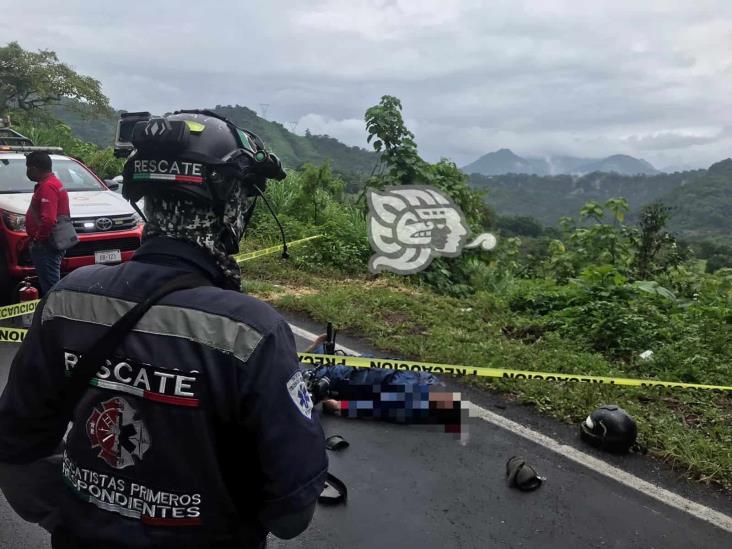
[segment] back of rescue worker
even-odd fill
[[[101,364],[75,409],[58,471],[66,485],[45,525],[52,533],[54,548],[225,548],[264,547],[268,531],[284,539],[296,536],[308,526],[328,471],[323,436],[299,370],[294,339],[288,324],[270,306],[240,293],[239,269],[230,254],[236,252],[246,224],[246,205],[253,185],[263,186],[268,169],[254,173],[261,142],[213,115],[182,113],[135,126],[140,144],[125,165],[125,193],[133,201],[144,196],[146,223],[142,245],[130,262],[115,266],[94,266],[77,270],[61,280],[37,307],[33,324],[15,360],[0,405],[0,462],[24,464],[46,457],[56,452],[67,426],[53,408],[55,395],[92,344],[127,311],[172,280],[192,272],[201,277],[202,285],[172,292],[151,307]],[[263,159],[280,169],[278,159]]]

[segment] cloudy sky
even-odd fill
[[[365,146],[364,111],[386,93],[398,96],[424,158],[434,161],[445,155],[462,166],[487,152],[506,147],[524,156],[558,154],[599,157],[621,152],[645,158],[658,167],[685,165],[703,166],[732,154],[732,1],[728,0],[485,0],[295,0],[188,2],[161,0],[112,2],[86,0],[1,2],[0,41],[16,40],[27,49],[51,49],[78,71],[99,78],[114,107],[155,112],[228,104],[246,105],[262,114],[262,104],[268,104],[266,118],[284,123],[297,122],[296,132],[327,133],[349,144]]]

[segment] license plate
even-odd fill
[[[95,263],[114,263],[121,262],[121,250],[105,250],[103,251],[95,251]]]

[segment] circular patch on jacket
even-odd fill
[[[101,409],[95,408],[86,423],[88,436],[93,448],[100,448],[98,456],[110,466],[116,469],[122,469],[135,464],[135,457],[141,461],[145,452],[150,448],[150,442],[149,433],[142,420],[135,419],[137,412],[124,398],[116,397],[102,403]]]
[[[311,415],[313,404],[301,371],[297,370],[290,378],[287,383],[288,392],[292,400],[303,415],[309,419],[311,419]]]

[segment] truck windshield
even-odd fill
[[[66,191],[99,191],[105,189],[88,170],[81,165],[71,160],[61,159],[53,159],[53,172],[62,183]],[[33,193],[35,184],[26,177],[25,159],[5,159],[0,156],[0,193],[6,194],[13,193]]]

